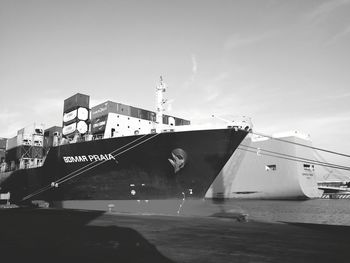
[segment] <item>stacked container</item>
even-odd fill
[[[106,102],[100,104],[93,107],[92,106],[91,113],[91,118],[92,120],[100,117],[108,115],[108,113],[114,113],[129,116],[131,116],[131,112],[133,107],[120,103],[118,103],[110,101],[106,101]]]
[[[190,125],[190,121],[188,120],[183,119],[167,115],[164,114],[163,117],[163,123],[171,126],[175,126]]]
[[[7,140],[6,147],[6,154],[5,161],[13,168],[26,168],[40,165],[42,163],[44,156],[44,150],[43,146],[44,138],[44,124],[33,124],[23,128],[17,132],[17,136],[14,137]]]
[[[5,138],[0,138],[0,164],[4,162],[5,160],[5,155],[6,149],[7,139]]]
[[[57,126],[53,126],[45,130],[44,135],[44,148],[47,150],[52,147],[57,146],[60,144],[60,140],[62,136],[62,127]]]
[[[78,93],[65,100],[64,99],[63,120],[63,124],[62,133],[65,138],[71,139],[77,134],[83,135],[89,132],[89,127],[90,122],[89,111],[89,97],[90,96]]]
[[[94,136],[107,138],[111,137],[124,136],[138,134],[144,134],[152,132],[154,128],[154,124],[156,121],[156,113],[154,112],[116,102],[107,101],[91,108],[91,131]],[[171,126],[190,125],[189,121],[166,115],[163,115],[163,124]]]
[[[107,123],[108,115],[109,113],[113,113],[121,115],[130,116],[135,112],[134,108],[128,105],[127,105],[120,103],[116,103],[111,101],[107,101],[105,102],[95,106],[91,109],[91,128],[92,134],[96,135],[100,135],[104,134]]]

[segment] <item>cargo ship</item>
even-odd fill
[[[207,129],[197,128],[187,120],[163,114],[166,101],[163,97],[166,87],[162,79],[156,89],[156,111],[154,112],[110,101],[98,105],[89,109],[89,96],[79,93],[65,100],[64,103],[62,128],[57,126],[44,130],[42,126],[35,125],[17,132],[17,136],[8,140],[5,160],[2,164],[2,178],[0,184],[2,193],[10,193],[11,202],[26,203],[41,200],[52,206],[72,208],[129,211],[138,210],[142,202],[144,211],[152,211],[151,207],[161,209],[179,208],[184,200],[205,198],[206,191],[249,131],[236,127],[226,126]]]
[[[251,199],[275,199],[302,200],[314,198],[320,198],[323,192],[318,189],[316,170],[314,151],[310,148],[306,147],[301,147],[300,145],[312,146],[312,142],[310,136],[297,131],[291,131],[273,135],[274,136],[270,137],[251,135],[247,136],[225,166],[221,173],[215,180],[205,196],[208,198],[228,198]],[[301,158],[296,161],[297,157]]]

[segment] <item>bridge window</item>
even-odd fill
[[[266,171],[275,171],[277,168],[275,164],[271,165],[266,165],[265,168]]]
[[[305,170],[310,171],[314,171],[314,165],[306,164],[303,165],[304,169]]]

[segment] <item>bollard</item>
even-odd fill
[[[113,204],[108,204],[108,211],[111,212],[112,212],[112,209],[116,206]]]

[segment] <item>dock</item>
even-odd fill
[[[350,226],[344,226],[297,223],[246,221],[221,215],[210,217],[188,216],[140,215],[103,212],[97,211],[53,209],[14,208],[10,209],[0,209],[0,256],[1,262],[144,262],[258,262],[348,262],[349,248]]]

